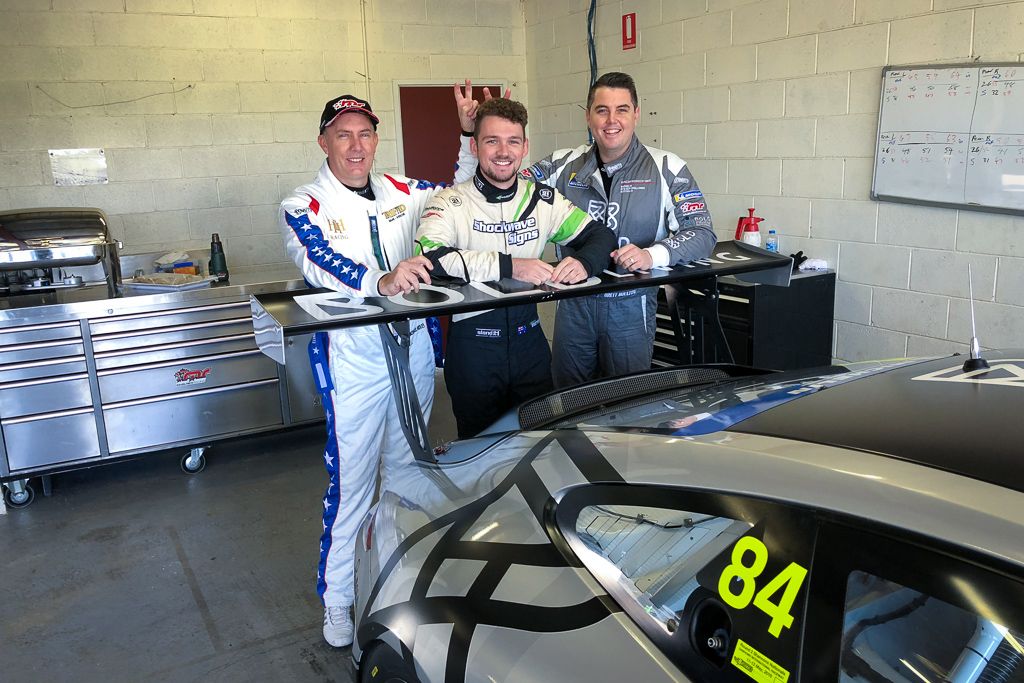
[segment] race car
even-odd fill
[[[879,362],[779,373],[722,365],[677,367],[591,383],[532,400],[476,438],[455,443],[438,455],[438,464],[411,467],[383,485],[380,500],[363,522],[356,547],[356,639],[352,650],[361,681],[698,681],[817,682],[1024,681],[1024,350],[988,354],[988,368],[964,367],[964,357]]]

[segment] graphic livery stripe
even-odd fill
[[[333,545],[333,527],[338,515],[340,504],[340,482],[338,441],[336,435],[334,411],[329,386],[320,386],[328,436],[323,456],[329,479],[329,483],[323,499],[324,508],[322,525],[323,529],[320,541],[320,555],[317,574],[317,592],[322,602],[327,589],[326,572],[328,557]],[[317,364],[328,365],[329,344],[326,332],[320,332],[313,335],[309,347],[311,364],[316,377]]]
[[[407,183],[401,182],[387,174],[383,174],[386,179],[398,190],[402,192],[407,195],[412,194]]]
[[[362,280],[368,269],[365,265],[358,263],[331,249],[320,228],[312,224],[306,214],[295,216],[285,210],[285,218],[301,244],[305,247],[307,259],[351,289],[360,290]]]
[[[514,214],[514,220],[519,220],[525,204],[534,195],[535,185],[531,182],[526,183],[527,188]]]
[[[569,241],[577,232],[585,221],[590,220],[590,215],[575,206],[573,210],[569,215],[561,224],[554,234],[549,238],[549,242],[562,243]]]

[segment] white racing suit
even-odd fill
[[[434,273],[482,283],[512,278],[513,258],[540,259],[547,242],[573,247],[588,276],[605,268],[615,241],[609,229],[569,202],[556,190],[521,179],[506,191],[490,184],[478,174],[473,179],[441,192],[427,207],[417,234],[419,245],[434,264]],[[550,349],[541,329],[535,303],[455,316],[449,329],[445,378],[461,439],[477,434],[512,407],[551,389]]]
[[[596,146],[592,145],[557,151],[522,172],[525,177],[557,188],[572,202],[606,224],[615,233],[619,247],[629,243],[648,250],[656,267],[673,266],[709,256],[716,242],[707,202],[684,161],[675,154],[643,145],[635,135],[622,158],[603,165],[604,174],[610,177],[610,187],[606,193]],[[655,334],[657,288],[644,288],[561,301],[557,309],[553,345],[553,376],[556,387],[570,386],[600,377],[619,375],[650,368]],[[564,249],[558,256],[572,255],[571,249]]]
[[[400,467],[413,463],[413,456],[401,428],[378,326],[369,326],[315,333],[309,349],[314,378],[322,394],[328,437],[323,457],[330,481],[323,499],[323,530],[316,588],[324,606],[347,606],[353,603],[353,550],[357,528],[372,503],[378,471],[385,482]],[[288,255],[297,264],[310,287],[326,287],[356,297],[379,296],[378,283],[396,264],[413,255],[413,236],[423,208],[439,189],[430,183],[388,174],[371,174],[369,181],[376,200],[365,199],[338,182],[325,160],[314,182],[300,187],[281,203],[280,221]],[[409,365],[425,419],[429,420],[434,384],[433,348],[423,321],[413,321]],[[465,139],[460,152],[460,163],[471,157]]]

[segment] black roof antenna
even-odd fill
[[[972,336],[970,342],[970,358],[966,360],[963,366],[963,372],[967,373],[975,371],[988,369],[990,367],[986,360],[981,356],[980,344],[976,334],[974,308],[973,285],[972,279],[971,263],[968,264],[969,276],[969,286],[972,332]]]

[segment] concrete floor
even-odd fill
[[[178,468],[183,449],[54,477],[52,496],[0,516],[0,681],[353,681],[354,671],[348,648],[334,649],[324,643],[321,633],[322,611],[314,587],[325,475],[322,459],[323,425],[216,443],[201,474],[185,475]],[[435,444],[454,435],[454,425],[441,380],[431,432]]]

